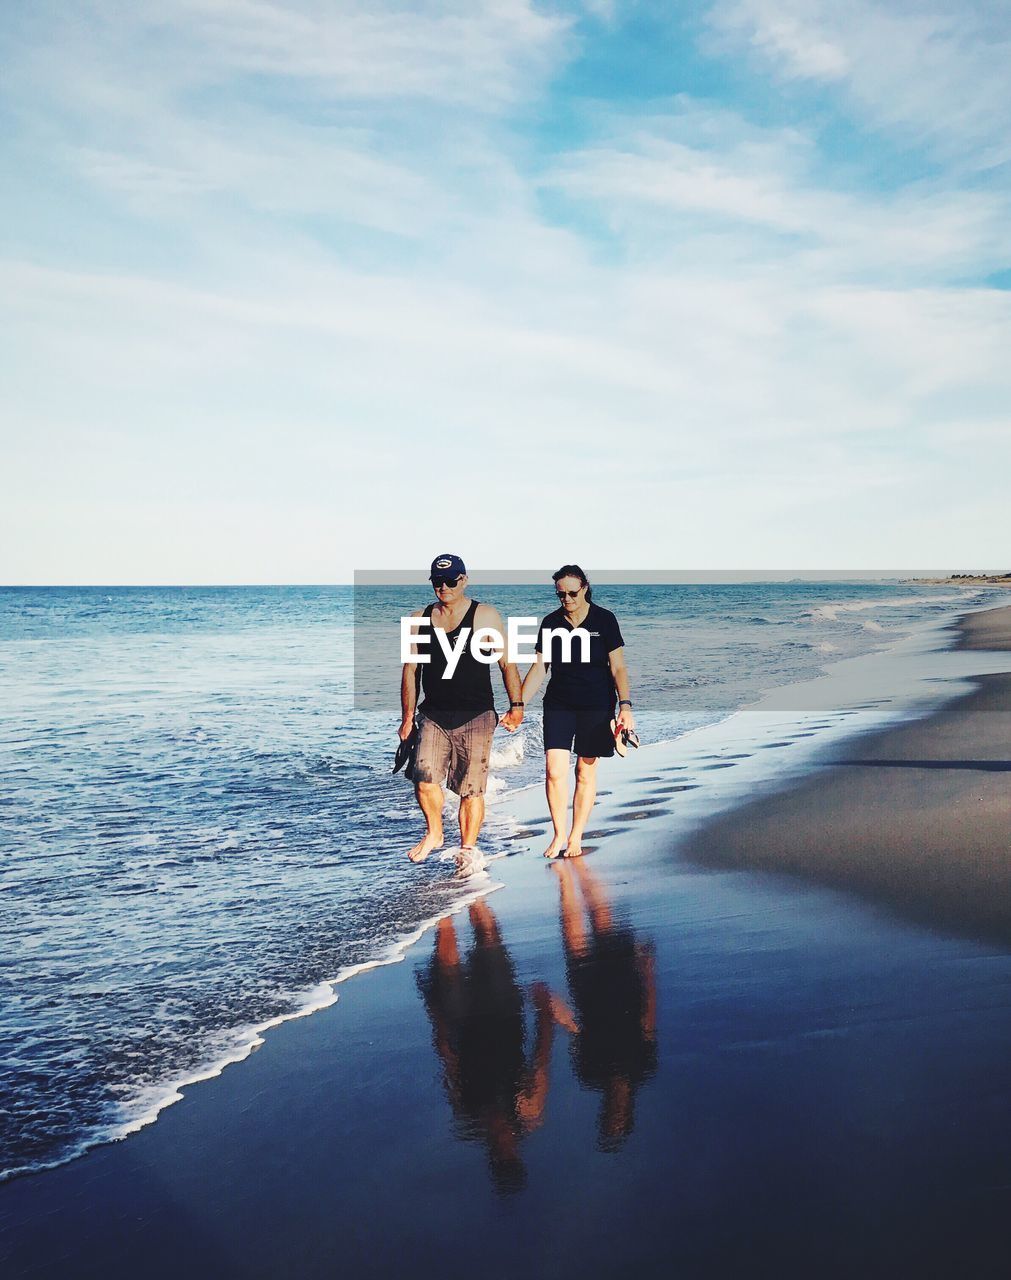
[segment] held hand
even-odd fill
[[[635,718],[631,708],[627,706],[620,706],[618,710],[619,713],[616,719],[616,726],[631,731],[635,729],[636,725]]]
[[[406,741],[409,737],[414,727],[413,717],[403,720],[398,730],[398,734],[401,741]]]
[[[522,708],[510,708],[500,720],[501,726],[511,733],[515,732],[522,722],[524,713]]]

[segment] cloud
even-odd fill
[[[632,123],[623,136],[564,155],[543,183],[584,206],[594,207],[625,240],[664,243],[681,256],[689,244],[694,254],[725,260],[729,253],[768,264],[789,258],[802,263],[812,282],[847,276],[922,283],[925,279],[944,280],[981,270],[1001,253],[1009,209],[1009,199],[997,192],[955,189],[921,180],[894,191],[859,190],[825,182],[813,140],[799,138],[796,130],[767,130],[763,136],[742,121],[738,138],[727,137],[727,121],[722,118],[715,146],[701,133],[701,143],[689,144],[671,136],[670,122]]]
[[[150,91],[164,84],[207,85],[238,76],[259,76],[295,83],[317,100],[366,102],[428,100],[482,111],[498,109],[535,89],[556,62],[572,23],[565,15],[544,13],[527,0],[310,0],[149,0],[143,5],[125,6],[116,0],[87,0],[77,8],[73,25],[67,23],[59,5],[43,0],[30,21],[46,31],[53,47],[35,52],[34,65],[44,67],[51,59],[72,54],[95,70],[107,69]]]
[[[954,159],[911,181],[876,183],[826,157],[818,119],[783,108],[776,126],[732,99],[622,97],[587,104],[558,75],[591,39],[627,39],[621,7],[586,22],[529,3],[323,5],[200,0],[130,7],[94,0],[73,32],[43,3],[24,18],[8,91],[17,108],[4,148],[11,215],[0,271],[0,318],[6,333],[8,491],[0,518],[0,579],[318,580],[346,576],[363,554],[391,564],[465,520],[473,559],[540,563],[545,543],[576,539],[595,563],[797,564],[799,542],[812,567],[974,558],[948,529],[929,531],[947,485],[970,487],[988,512],[1003,511],[1000,477],[1010,461],[1007,294],[978,286],[1003,260],[1007,192],[969,180]],[[740,60],[853,105],[861,69],[848,34],[818,6],[786,6],[771,28],[772,8],[721,6],[748,19],[721,27],[722,56]],[[636,514],[618,536],[579,525],[569,513],[609,505],[618,494]],[[986,466],[957,443],[960,422],[987,448]],[[874,504],[888,506],[888,534],[875,533]],[[453,467],[432,467],[438,446]]]
[[[881,129],[928,147],[967,168],[988,169],[1011,158],[1005,124],[1011,107],[1011,84],[1006,71],[1011,50],[1011,20],[1006,7],[986,0],[935,0],[927,6],[916,0],[855,0],[843,6],[824,0],[716,0],[707,13],[716,48],[726,54],[745,49],[782,79],[821,82],[844,93],[851,111],[868,127]]]

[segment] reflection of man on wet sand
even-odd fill
[[[428,968],[418,975],[418,982],[433,1028],[434,1044],[444,1067],[444,1083],[464,1137],[477,1138],[486,1144],[493,1178],[501,1191],[517,1190],[525,1183],[525,1170],[520,1153],[521,1139],[542,1124],[549,1083],[548,1070],[555,1021],[574,1032],[573,1016],[542,982],[529,990],[534,1011],[534,1043],[528,1059],[526,1047],[525,996],[516,979],[514,969],[490,907],[483,899],[469,907],[475,945],[461,961],[453,920],[448,918],[438,924],[434,954]]]
[[[652,943],[639,941],[632,930],[614,923],[610,905],[600,885],[583,860],[559,864],[561,922],[570,990],[581,1034],[571,1044],[576,1073],[583,1086],[602,1092],[603,1100],[599,1122],[599,1139],[602,1150],[616,1150],[633,1129],[635,1092],[655,1071],[657,1062],[655,956]],[[584,920],[583,903],[589,916],[589,934]]]

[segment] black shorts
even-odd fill
[[[544,750],[557,749],[572,751],[583,757],[612,757],[615,751],[613,734],[610,729],[610,722],[613,717],[613,709],[608,707],[574,710],[561,706],[545,704],[543,710]]]

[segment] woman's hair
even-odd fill
[[[557,585],[560,579],[567,577],[573,577],[578,579],[582,586],[586,586],[586,602],[592,602],[592,590],[588,579],[581,567],[575,564],[565,564],[552,575],[553,582]]]

